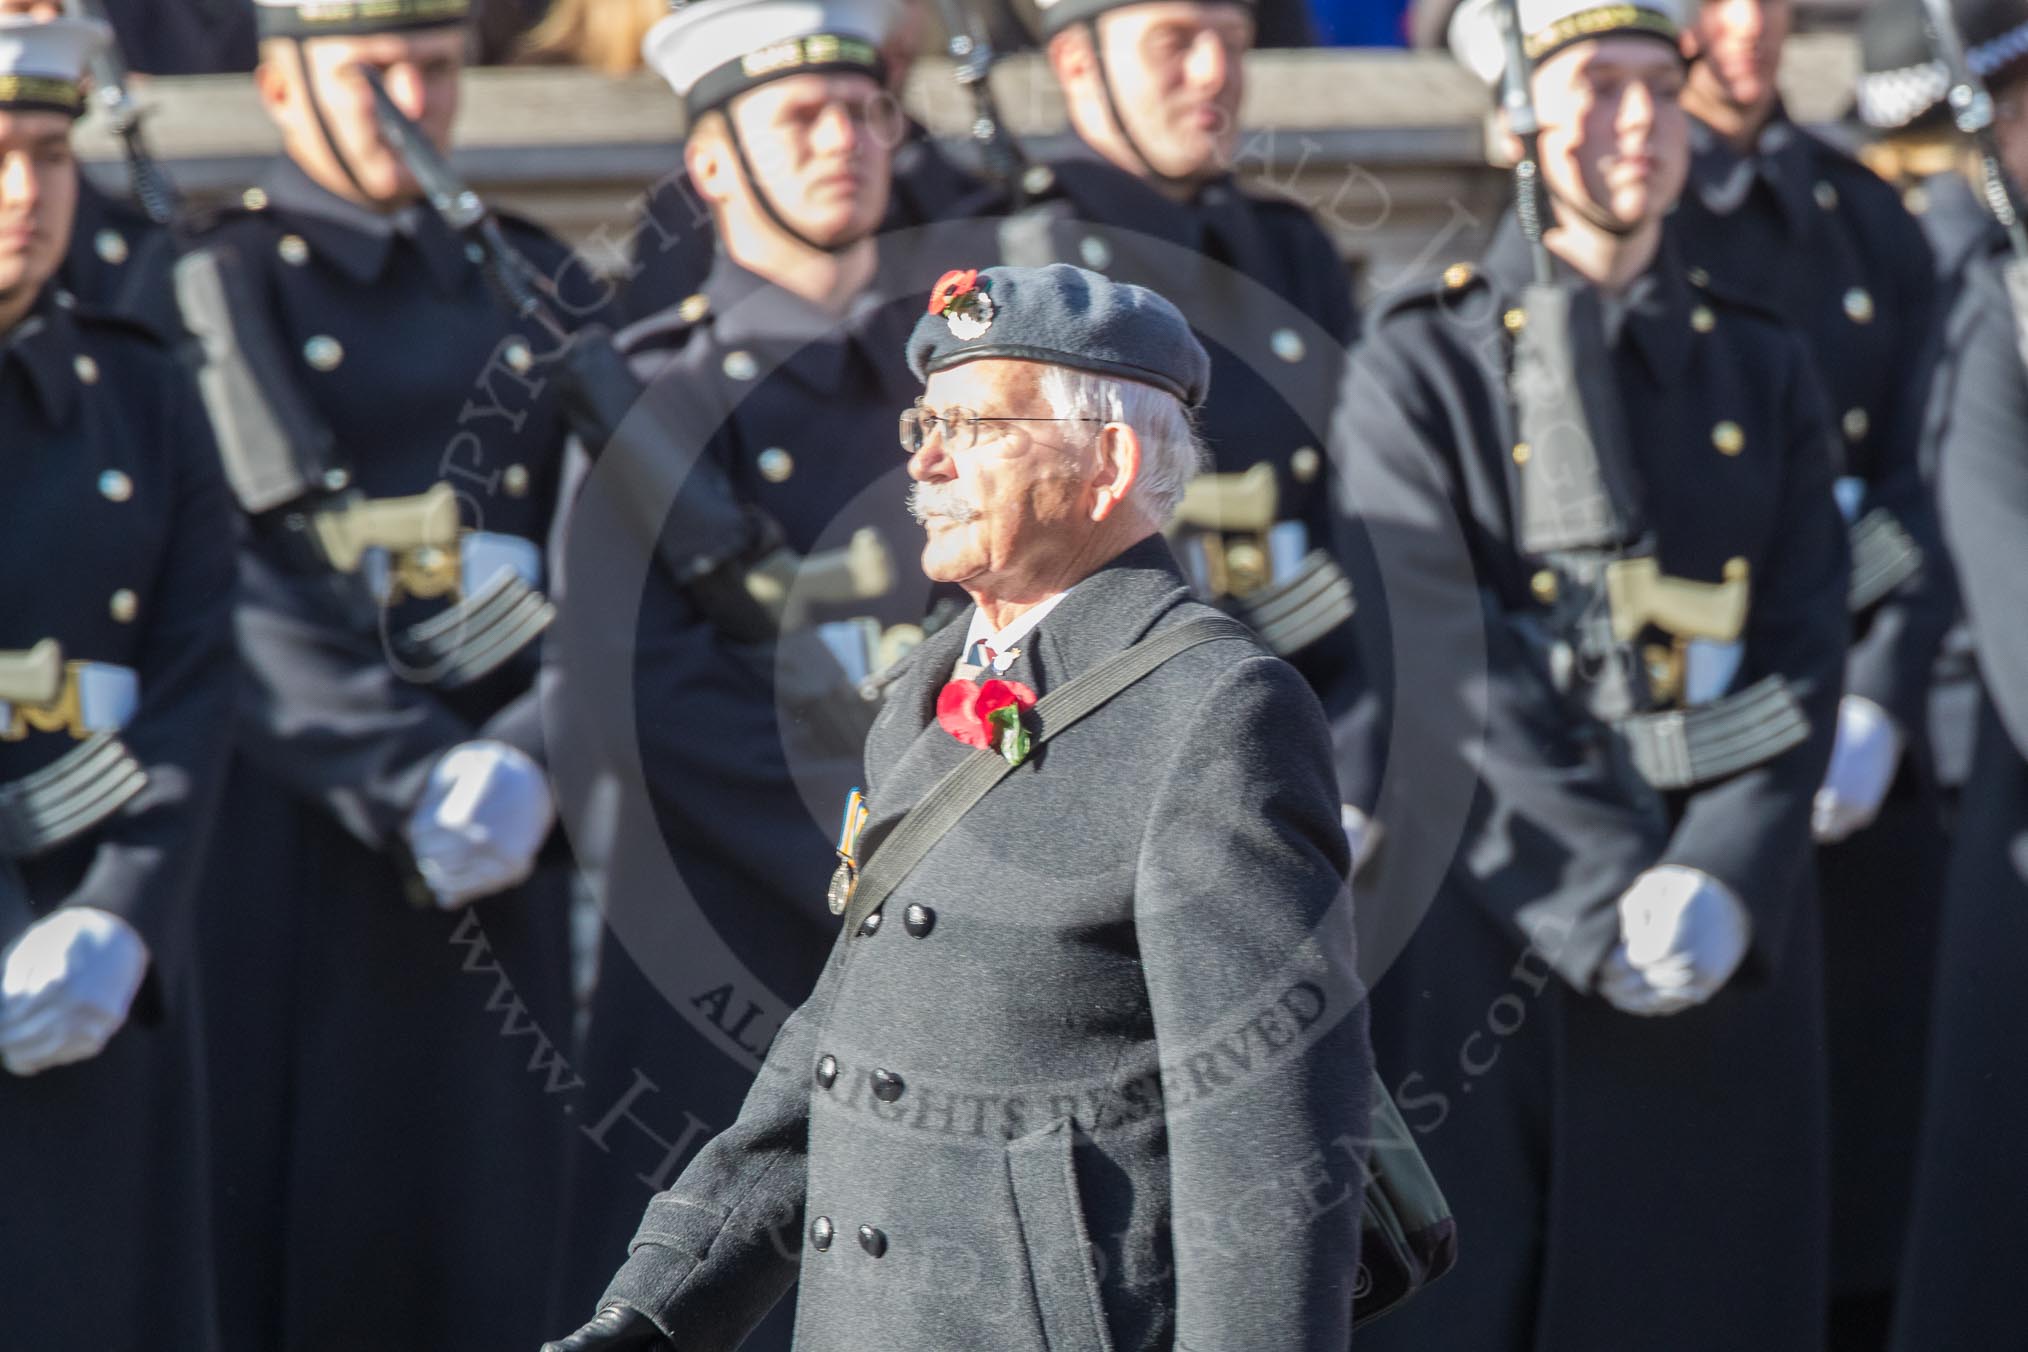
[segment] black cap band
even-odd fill
[[[462,23],[469,15],[472,0],[313,0],[299,5],[257,4],[258,32],[262,38],[308,38],[373,34]]]
[[[1047,40],[1077,24],[1093,20],[1110,11],[1150,2],[1150,0],[1056,0],[1052,3],[1040,9],[1039,17],[1043,39]],[[1256,9],[1257,0],[1218,0],[1252,12]]]
[[[54,77],[0,74],[0,109],[11,111],[46,111],[76,117],[82,113],[84,104],[82,89],[79,83]]]
[[[1678,47],[1680,30],[1675,20],[1659,11],[1635,4],[1619,3],[1587,8],[1565,16],[1545,28],[1527,35],[1524,45],[1530,61],[1539,64],[1575,43],[1598,38],[1624,35],[1647,36],[1666,42],[1673,48]]]
[[[723,64],[700,78],[684,100],[691,119],[721,106],[739,94],[774,80],[794,75],[836,73],[862,74],[879,83],[884,82],[885,65],[877,46],[861,38],[834,34],[814,34],[777,43]]]

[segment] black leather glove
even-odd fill
[[[540,1352],[665,1352],[672,1347],[652,1322],[643,1314],[629,1307],[616,1305],[602,1310],[588,1323],[564,1339],[545,1343]]]

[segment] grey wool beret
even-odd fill
[[[1018,359],[1090,371],[1155,386],[1194,408],[1203,403],[1211,376],[1209,358],[1176,306],[1155,292],[1060,262],[1044,267],[1001,267],[946,272],[931,293],[928,312],[917,323],[906,348],[909,367],[919,379],[961,363],[984,358]]]

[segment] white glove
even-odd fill
[[[1813,802],[1812,827],[1818,843],[1837,843],[1873,822],[1894,779],[1903,746],[1902,734],[1886,711],[1868,698],[1846,694],[1841,700],[1833,750],[1826,777]]]
[[[456,745],[439,759],[405,831],[420,873],[440,908],[454,910],[525,881],[554,822],[554,804],[542,771],[525,753],[501,741],[479,740]]]
[[[1360,809],[1349,804],[1341,804],[1341,826],[1348,843],[1352,872],[1356,873],[1365,862],[1372,848],[1377,845],[1378,836],[1371,818]]]
[[[146,944],[126,921],[106,911],[80,906],[60,909],[33,924],[0,954],[0,1064],[15,1075],[29,1076],[50,1068],[96,1057],[124,1024],[151,960]]]
[[[1599,994],[1625,1013],[1668,1016],[1702,1003],[1719,990],[1740,965],[1748,946],[1751,919],[1741,901],[1723,884],[1698,870],[1671,865],[1645,870],[1618,899],[1621,941],[1602,967],[1596,983]]]

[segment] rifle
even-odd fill
[[[362,66],[382,136],[408,167],[435,213],[472,248],[494,291],[515,319],[538,325],[558,346],[558,373],[566,418],[582,446],[618,477],[617,499],[635,536],[646,540],[703,613],[734,641],[760,643],[775,639],[798,595],[784,579],[814,580],[826,601],[842,588],[860,599],[885,593],[892,569],[869,559],[865,538],[831,555],[800,560],[784,546],[779,527],[761,511],[739,501],[725,469],[707,455],[672,446],[657,434],[655,420],[629,416],[645,393],[605,326],[592,323],[572,331],[559,319],[551,283],[510,241],[482,199],[460,180],[426,134],[391,100],[377,71]]]
[[[98,48],[90,62],[93,81],[92,97],[108,119],[120,141],[129,169],[134,197],[152,222],[170,231],[181,242],[183,213],[180,194],[151,152],[145,129],[146,113],[129,93],[127,68],[116,34]],[[102,0],[70,0],[77,14],[113,30]]]
[[[971,98],[973,114],[969,132],[979,151],[981,162],[989,178],[1007,194],[1013,210],[1018,211],[1028,203],[1025,183],[1026,157],[1007,129],[989,80],[997,56],[986,30],[965,0],[937,0],[937,7],[949,34],[947,50],[953,63],[956,82]]]
[[[374,499],[355,497],[344,500],[342,505],[315,514],[310,525],[327,561],[340,572],[357,572],[367,551],[378,548],[401,560],[430,550],[455,556],[459,534],[459,516],[456,490],[441,480],[424,493],[407,497]]]
[[[1529,89],[1531,63],[1526,53],[1518,0],[1502,0],[1498,10],[1508,54],[1502,81],[1502,103],[1509,125],[1524,146],[1516,167],[1517,215],[1533,254],[1534,282],[1524,287],[1511,383],[1520,442],[1532,448],[1527,472],[1521,476],[1519,544],[1525,553],[1541,556],[1652,553],[1643,524],[1624,417],[1611,382],[1611,365],[1592,287],[1565,288],[1555,282],[1553,260],[1544,238],[1551,210],[1539,167],[1539,118]]]
[[[55,702],[61,692],[65,670],[61,649],[56,640],[45,638],[29,649],[0,651],[0,702],[13,705],[47,705]]]

